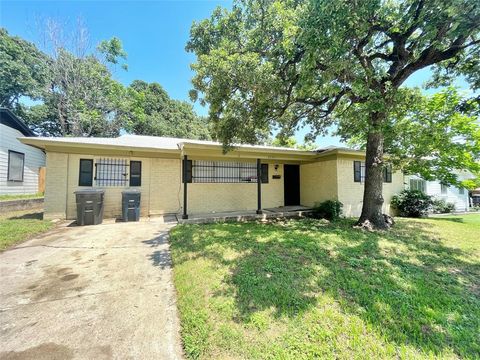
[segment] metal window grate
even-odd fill
[[[96,186],[126,186],[128,183],[128,163],[126,159],[100,158],[95,163],[95,178],[94,178]]]
[[[365,182],[366,172],[366,165],[364,161],[360,162],[360,182],[363,183]]]
[[[197,183],[257,183],[257,170],[256,163],[240,162],[208,161],[197,160],[192,161],[192,182]]]

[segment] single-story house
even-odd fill
[[[45,153],[40,149],[23,143],[18,140],[19,137],[36,137],[35,133],[28,128],[18,117],[9,110],[4,108],[0,108],[0,194],[3,195],[9,194],[13,195],[18,194],[36,194],[39,190],[39,179],[40,169],[45,166]]]
[[[257,210],[292,205],[311,206],[318,202],[336,198],[343,203],[345,216],[357,216],[361,213],[364,183],[364,152],[343,148],[330,148],[312,151],[266,146],[239,145],[224,155],[221,144],[215,142],[161,137],[125,135],[116,138],[20,138],[23,143],[44,149],[47,155],[47,170],[45,204],[45,217],[74,219],[76,215],[76,202],[74,192],[80,189],[97,188],[105,189],[104,211],[105,217],[121,217],[121,192],[129,187],[141,190],[141,217],[164,214],[177,214],[185,218],[192,214],[248,210]],[[386,169],[384,175],[384,212],[390,213],[390,198],[404,188],[403,173]]]
[[[410,176],[406,176],[406,187],[413,190],[420,190],[436,199],[443,200],[449,203],[453,203],[455,206],[455,211],[468,211],[469,207],[469,190],[464,188],[446,185],[437,180],[427,181],[416,175],[412,175]],[[458,176],[460,180],[465,180],[472,177],[466,172],[459,172]]]

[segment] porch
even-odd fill
[[[273,208],[263,208],[261,214],[257,214],[256,210],[236,211],[189,215],[188,219],[183,219],[179,218],[178,221],[181,224],[199,224],[219,222],[237,221],[238,222],[257,220],[263,221],[264,220],[280,218],[299,218],[308,216],[312,210],[311,208],[303,206],[281,206]]]

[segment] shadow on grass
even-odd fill
[[[345,313],[354,315],[373,325],[385,338],[397,344],[409,344],[423,351],[438,353],[447,348],[461,356],[477,357],[480,353],[478,331],[480,324],[480,266],[478,260],[458,249],[446,247],[431,234],[433,224],[411,221],[399,224],[394,231],[386,233],[369,233],[352,228],[352,221],[345,221],[332,225],[326,225],[314,220],[271,224],[240,224],[232,223],[202,226],[197,225],[180,227],[172,234],[172,247],[176,253],[175,263],[198,258],[208,258],[215,264],[228,266],[231,272],[224,280],[227,290],[219,291],[212,296],[233,296],[239,317],[236,322],[245,323],[259,310],[275,309],[275,317],[296,317],[316,306],[318,296],[327,293],[335,298]],[[236,256],[225,256],[227,252],[233,250]]]
[[[462,217],[454,217],[450,215],[446,216],[434,216],[428,217],[428,220],[443,221],[448,221],[458,223],[464,223],[464,221]]]
[[[40,211],[36,212],[31,212],[20,215],[12,216],[6,218],[6,219],[11,220],[25,220],[29,219],[34,220],[43,220],[43,211]]]

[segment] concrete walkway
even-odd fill
[[[153,221],[134,223],[120,223],[80,227],[61,227],[43,236],[31,240],[0,254],[0,359],[161,359],[178,359],[182,357],[175,294],[172,279],[171,262],[167,239],[169,229],[174,226]]]

